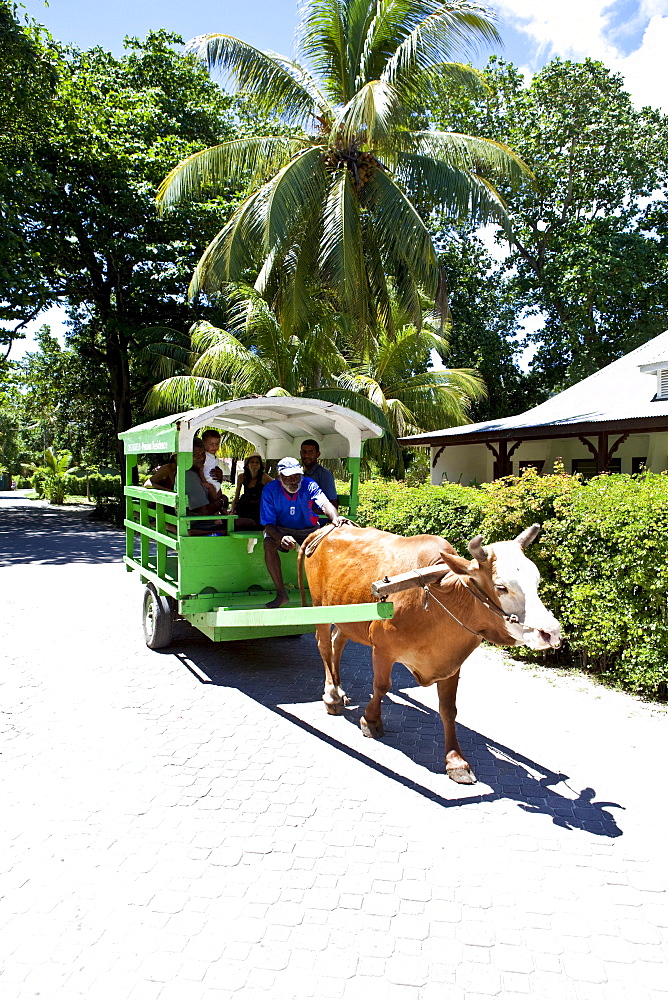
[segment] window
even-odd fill
[[[647,462],[647,456],[641,457],[632,457],[632,474],[636,475],[642,472],[646,468]]]
[[[544,460],[519,460],[519,471],[521,471],[528,468],[532,468],[536,470],[538,474],[542,474],[543,469],[544,465]]]
[[[657,397],[660,399],[668,399],[668,369],[662,369],[657,372]]]
[[[595,458],[589,459],[572,459],[572,474],[580,473],[587,479],[597,475],[597,464]],[[611,473],[621,473],[621,458],[617,457],[610,458],[608,471]]]

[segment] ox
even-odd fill
[[[447,540],[431,535],[403,537],[374,529],[344,525],[333,530],[325,528],[310,535],[299,554],[300,587],[304,564],[313,605],[321,606],[368,602],[372,583],[399,574],[435,566],[442,566],[442,573],[431,571],[429,589],[423,590],[415,573],[412,586],[391,593],[395,611],[392,619],[317,626],[316,638],[325,669],[324,703],[329,714],[340,714],[346,697],[340,683],[340,658],[349,639],[372,647],[373,694],[359,723],[365,736],[382,736],[381,699],[390,689],[393,663],[403,662],[421,686],[437,684],[440,714],[444,728],[446,773],[456,782],[470,784],[477,781],[458,744],[456,729],[456,694],[461,664],[484,639],[500,646],[526,645],[534,649],[557,648],[561,641],[559,623],[538,598],[539,571],[523,553],[540,532],[540,525],[533,525],[512,540],[483,546],[479,535],[468,544],[473,560],[461,558]]]

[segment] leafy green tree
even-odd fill
[[[34,460],[48,448],[73,452],[79,465],[82,460],[113,466],[117,465],[113,403],[108,379],[104,370],[95,359],[69,347],[62,348],[47,326],[43,326],[36,335],[37,348],[12,366],[12,374],[6,383],[12,387],[11,403],[1,408],[13,412],[14,425],[19,429],[20,457],[25,461]]]
[[[473,368],[483,380],[487,394],[472,400],[469,413],[474,422],[518,414],[541,400],[535,376],[523,373],[517,364],[521,337],[518,325],[519,305],[513,283],[475,235],[466,227],[438,233],[435,238],[448,301],[448,318],[446,328],[448,351],[441,361],[456,367]]]
[[[29,208],[43,193],[50,181],[49,175],[34,161],[35,150],[47,135],[49,116],[56,85],[57,53],[48,35],[33,22],[19,20],[19,6],[7,0],[0,0],[0,347],[6,357],[14,339],[23,336],[21,330],[51,299],[50,289],[41,269],[39,251],[27,238],[22,220]]]
[[[297,63],[224,34],[203,35],[189,44],[211,69],[226,73],[235,86],[292,126],[289,135],[258,135],[226,142],[189,156],[170,172],[159,189],[162,207],[181,205],[229,183],[246,183],[248,196],[209,245],[195,270],[190,293],[215,293],[229,281],[251,280],[290,332],[301,328],[315,295],[355,320],[358,330],[391,329],[393,297],[409,320],[419,327],[422,317],[421,291],[434,297],[439,274],[434,246],[423,217],[437,208],[457,217],[507,222],[504,204],[492,182],[499,178],[514,186],[527,174],[524,163],[504,144],[447,130],[424,129],[424,115],[438,78],[481,90],[478,72],[452,60],[457,51],[469,51],[479,43],[499,40],[485,9],[467,0],[382,0],[308,0],[297,35],[302,63]]]
[[[533,368],[547,394],[582,378],[654,336],[666,326],[668,318],[668,267],[664,250],[652,227],[653,210],[661,203],[668,159],[666,118],[652,108],[635,109],[619,75],[592,59],[576,64],[555,59],[526,85],[516,67],[492,59],[484,75],[489,89],[484,96],[465,94],[444,82],[439,85],[440,97],[431,110],[436,128],[444,122],[510,143],[536,173],[534,190],[518,189],[510,199],[514,251],[508,262],[519,307],[545,316],[545,326],[529,338],[539,345]]]
[[[48,142],[35,151],[36,162],[50,177],[49,185],[22,221],[32,248],[40,254],[40,269],[54,296],[66,302],[72,321],[69,344],[83,359],[105,371],[112,406],[113,436],[132,425],[141,413],[145,391],[154,379],[137,359],[156,325],[187,329],[198,316],[185,299],[186,282],[204,241],[216,232],[228,214],[235,195],[230,191],[204,204],[182,208],[166,221],[158,219],[154,199],[155,186],[174,160],[208,143],[233,136],[231,99],[212,83],[196,57],[179,55],[172,47],[182,39],[159,30],[144,40],[128,39],[128,53],[119,60],[100,48],[87,52],[67,50],[60,66],[60,81],[53,105]]]

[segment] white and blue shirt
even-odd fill
[[[261,525],[277,525],[297,529],[318,528],[319,522],[314,506],[320,506],[328,500],[316,482],[304,475],[297,493],[291,494],[286,491],[279,478],[266,484],[262,492],[260,515]]]

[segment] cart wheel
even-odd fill
[[[149,583],[145,590],[143,606],[143,623],[145,639],[147,646],[152,649],[160,649],[170,645],[172,634],[172,609],[167,597],[159,595],[154,585]]]

